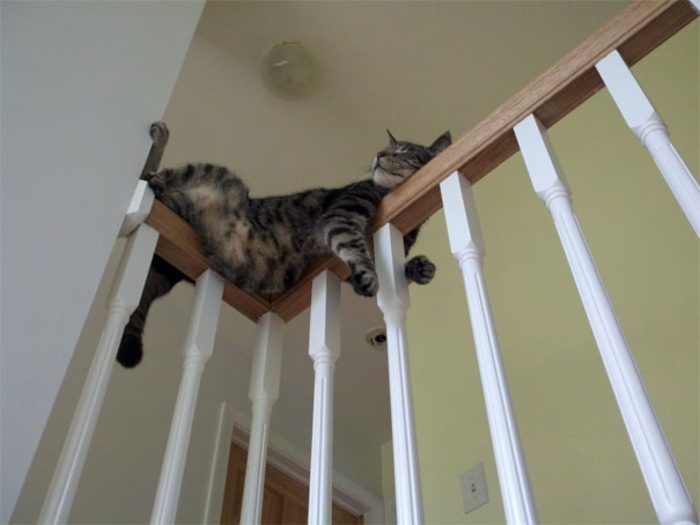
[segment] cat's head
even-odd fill
[[[389,140],[388,146],[377,154],[372,165],[373,181],[379,186],[391,189],[396,187],[430,161],[440,152],[451,144],[451,136],[449,131],[445,132],[429,146],[425,146],[405,141],[397,141],[387,129]]]

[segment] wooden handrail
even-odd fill
[[[550,127],[602,88],[603,84],[595,69],[595,64],[616,48],[630,67],[696,18],[697,14],[687,0],[639,0],[624,10],[487,117],[482,122],[460,137],[446,150],[398,188],[384,198],[371,228],[370,233],[390,222],[405,232],[420,224],[442,207],[438,183],[459,169],[473,184],[493,170],[518,150],[512,127],[533,112],[546,127]],[[345,279],[350,273],[336,257],[330,256],[316,263],[297,285],[280,297],[264,299],[250,295],[227,283],[224,300],[254,322],[267,311],[275,311],[287,322],[310,305],[311,280],[328,267]],[[162,233],[156,252],[194,280],[207,266],[197,236],[188,224],[157,201],[146,222]]]

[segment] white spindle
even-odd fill
[[[146,218],[150,212],[155,199],[155,195],[145,180],[139,180],[124,218],[119,234],[120,237],[126,237],[132,233]]]
[[[249,395],[252,405],[252,418],[240,523],[245,525],[261,523],[266,460],[270,418],[272,413],[272,408],[278,397],[280,385],[284,322],[277,314],[270,312],[261,317],[258,323],[258,332],[251,373]]]
[[[482,270],[484,246],[470,182],[456,171],[440,184],[443,205],[446,218],[451,250],[462,270],[490,429],[507,523],[530,524],[537,522],[537,515],[531,494],[527,472],[521,449],[516,423],[511,406],[505,372],[502,365],[498,342]]]
[[[129,237],[110,295],[108,317],[100,339],[53,477],[39,517],[39,523],[63,523],[67,521],[107,388],[120,340],[129,317],[138,305],[158,237],[157,231],[145,224],[141,224]],[[138,185],[125,222],[130,221],[133,230],[132,212],[141,212],[152,204],[152,191],[142,191],[145,182]]]
[[[315,278],[312,285],[312,300],[310,314],[309,356],[313,359],[315,378],[311,462],[310,467],[309,507],[308,524],[325,525],[331,523],[332,509],[332,459],[333,425],[333,378],[335,363],[340,354],[340,281],[335,274],[327,270]]]
[[[697,515],[651,403],[632,355],[618,322],[573,210],[569,190],[544,127],[531,115],[515,127],[515,133],[535,190],[551,212],[609,378],[660,524],[697,524]]]
[[[689,1],[696,12],[700,15],[700,0],[689,0]]]
[[[596,67],[627,124],[648,150],[696,233],[700,238],[700,186],[672,143],[666,126],[618,52],[614,51],[597,63]]]
[[[407,282],[405,276],[405,257],[403,239],[400,231],[391,224],[387,224],[377,231],[374,236],[375,258],[379,281],[378,304],[383,313],[386,326],[393,442],[397,515],[398,523],[404,525],[423,523],[422,496],[416,446],[406,331],[406,312],[410,304]]]
[[[183,371],[169,436],[162,467],[158,489],[150,523],[167,524],[174,524],[181,485],[200,381],[205,364],[212,352],[217,328],[224,283],[222,278],[210,270],[206,270],[197,280],[194,303],[187,335],[183,349],[184,358]]]

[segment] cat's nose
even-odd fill
[[[380,151],[376,153],[376,158],[380,158],[384,156],[386,156],[386,152],[382,151]]]

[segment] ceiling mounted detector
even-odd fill
[[[386,329],[383,327],[376,327],[371,329],[366,333],[365,338],[365,342],[369,345],[373,347],[378,350],[382,350],[386,349],[387,343]]]
[[[315,57],[308,49],[298,42],[283,42],[276,45],[264,56],[261,66],[261,77],[267,89],[280,98],[288,100],[295,100],[308,96],[318,88],[320,79],[318,63]]]

